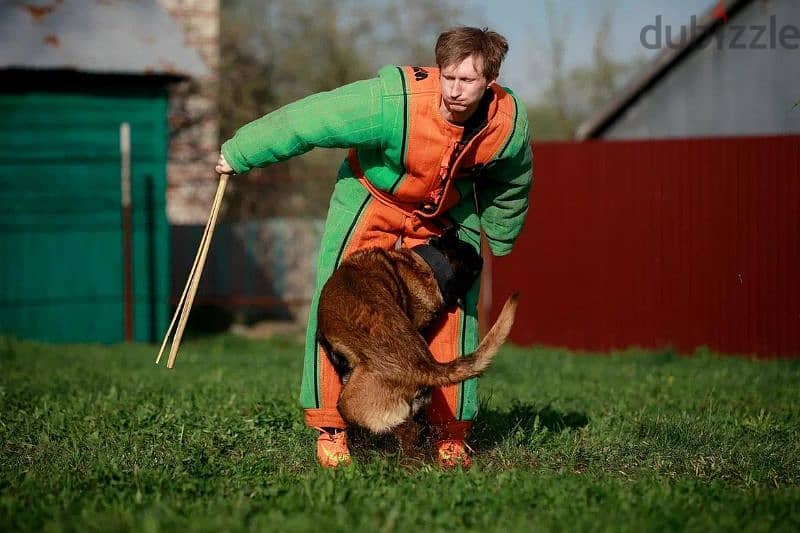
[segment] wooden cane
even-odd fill
[[[225,189],[229,178],[229,174],[221,174],[220,179],[209,218],[204,230],[195,259],[192,266],[184,289],[173,317],[164,338],[155,363],[159,363],[177,320],[177,328],[171,342],[167,368],[173,369],[182,337],[199,283],[209,249]]]

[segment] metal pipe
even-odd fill
[[[130,343],[133,339],[133,293],[132,222],[131,199],[130,162],[130,124],[126,122],[120,124],[121,187],[121,207],[123,242],[123,284],[124,326],[124,340]]]

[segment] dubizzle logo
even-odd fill
[[[800,48],[800,28],[792,24],[780,25],[777,16],[773,14],[766,18],[762,15],[747,22],[759,22],[752,24],[736,24],[734,19],[728,24],[729,18],[724,0],[719,0],[710,11],[709,24],[704,25],[698,24],[698,16],[691,15],[689,23],[678,26],[662,23],[662,15],[656,15],[654,24],[645,25],[640,32],[640,43],[647,49],[656,50],[666,46],[673,49],[678,49],[694,41],[697,37],[704,36],[711,27],[718,26],[718,21],[722,21],[721,25],[707,34],[711,36],[698,43],[701,49],[715,43],[718,50],[725,48],[732,50],[774,50],[778,48],[793,50]]]
[[[723,24],[727,24],[728,20],[726,8],[723,0],[719,0],[717,4],[712,8],[711,15],[714,20],[723,20]]]

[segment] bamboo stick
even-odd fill
[[[180,344],[204,267],[207,255],[209,249],[225,189],[230,174],[221,174],[220,179],[209,218],[199,245],[197,253],[184,289],[174,315],[166,333],[155,363],[159,363],[166,346],[170,340],[170,336],[177,320],[177,328],[171,341],[171,345],[168,359],[167,368],[173,369]]]

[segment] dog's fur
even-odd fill
[[[479,275],[482,265],[482,259],[471,246],[459,240],[453,230],[428,242],[443,253],[455,275],[447,295],[442,294],[431,268],[418,254],[408,249],[389,250],[371,248],[356,252],[343,261],[324,286],[320,296],[318,312],[318,339],[342,379],[343,385],[337,407],[343,418],[349,423],[364,427],[375,433],[393,432],[408,453],[416,443],[420,429],[413,416],[429,402],[431,388],[455,384],[481,374],[488,366],[507,336],[513,323],[517,304],[516,293],[507,301],[496,322],[474,353],[444,364],[435,361],[422,334],[445,310],[451,296],[463,297]]]

